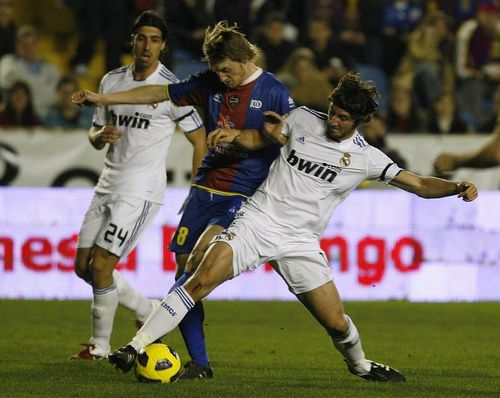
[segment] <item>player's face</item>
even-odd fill
[[[154,27],[146,26],[141,26],[133,36],[133,48],[134,62],[139,69],[145,69],[152,66],[156,66],[161,52],[166,47],[160,30]]]
[[[331,103],[328,111],[327,128],[327,133],[328,137],[336,141],[341,141],[350,138],[353,134],[355,130],[355,120],[351,117],[350,113],[338,107]]]
[[[225,60],[218,63],[210,65],[211,69],[217,74],[221,82],[231,89],[233,89],[241,85],[243,81],[247,78],[249,74],[247,70],[246,64],[239,62],[229,60]]]

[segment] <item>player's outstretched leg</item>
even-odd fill
[[[168,333],[175,328],[186,314],[194,305],[194,301],[182,286],[177,288],[163,299],[160,306],[156,309],[146,321],[144,325],[135,336],[129,344],[115,351],[108,356],[110,363],[115,365],[115,367],[124,372],[128,372],[133,366],[137,353],[156,340]]]
[[[137,351],[130,345],[126,345],[111,353],[108,357],[109,362],[114,365],[119,370],[125,373],[131,370],[134,364],[135,360],[137,356]]]

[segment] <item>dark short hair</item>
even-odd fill
[[[62,86],[66,85],[67,84],[71,84],[75,86],[77,89],[79,86],[79,84],[76,78],[73,77],[68,75],[65,75],[60,78],[56,86],[56,90],[60,90]]]
[[[342,77],[334,90],[329,95],[328,99],[331,103],[345,111],[349,112],[354,119],[359,122],[366,122],[376,110],[378,106],[377,100],[379,97],[378,91],[372,81],[363,81],[357,73],[353,72],[348,72]]]
[[[145,11],[138,16],[135,21],[132,28],[132,33],[135,34],[140,27],[144,26],[148,26],[156,28],[160,30],[162,34],[162,38],[165,42],[168,32],[167,26],[165,21],[157,12],[150,10],[147,11]]]

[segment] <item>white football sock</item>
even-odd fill
[[[337,350],[342,354],[349,364],[352,369],[361,374],[365,374],[369,371],[371,366],[369,361],[365,357],[362,347],[360,337],[356,327],[349,316],[345,315],[345,318],[348,324],[348,330],[343,336],[332,336],[332,340]]]
[[[167,295],[162,301],[159,307],[149,316],[144,325],[129,344],[138,352],[151,343],[173,330],[182,320],[189,310],[193,308],[195,304],[193,300],[182,286],[180,286]]]
[[[137,320],[141,321],[145,321],[152,311],[152,306],[150,301],[132,287],[119,271],[114,270],[112,275],[117,286],[118,292],[119,303],[135,313]]]
[[[110,341],[113,325],[114,318],[118,304],[118,291],[114,282],[113,285],[102,289],[93,288],[92,317],[92,323],[93,335],[90,342],[96,346],[95,350],[90,352],[96,355],[105,356],[109,353],[110,347]]]

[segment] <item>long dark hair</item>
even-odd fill
[[[26,126],[26,127],[39,125],[40,121],[38,116],[34,110],[31,90],[29,86],[25,81],[17,80],[8,89],[6,101],[7,100],[5,111],[5,119],[8,124],[19,126]],[[17,113],[12,104],[12,95],[17,90],[23,90],[28,97],[28,101],[26,106],[19,115]]]

